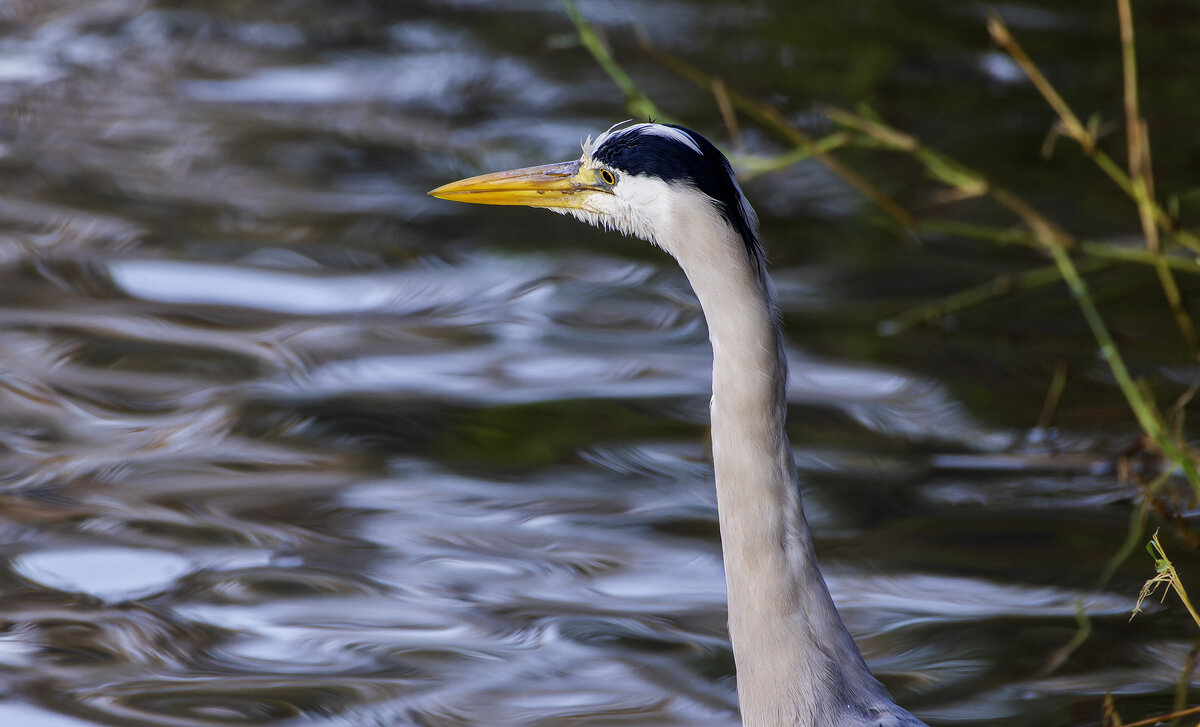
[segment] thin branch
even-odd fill
[[[1191,684],[1191,678],[1197,664],[1197,660],[1200,656],[1200,642],[1196,642],[1190,650],[1176,683],[1173,707],[1177,715],[1184,710],[1187,703]],[[1178,716],[1173,717],[1177,725]]]
[[[1200,713],[1200,706],[1198,706],[1162,715],[1124,724],[1123,727],[1152,727],[1163,723],[1169,721],[1183,717]]]
[[[1089,639],[1092,632],[1091,621],[1087,614],[1086,606],[1082,599],[1076,601],[1075,615],[1077,626],[1076,632],[1068,642],[1053,653],[1039,671],[1039,676],[1043,678],[1058,670],[1069,658],[1075,652]]]
[[[1060,247],[1050,246],[1050,252],[1100,347],[1100,351],[1144,432],[1151,437],[1165,457],[1181,468],[1197,496],[1200,497],[1200,476],[1195,463],[1187,452],[1180,449],[1169,435],[1134,381],[1091,298],[1086,285],[1069,255]]]
[[[1097,133],[1080,123],[1078,118],[1013,37],[999,15],[991,11],[988,18],[988,29],[993,39],[1019,66],[1059,117],[1062,130],[1079,144],[1087,155],[1127,194],[1137,200],[1132,179],[1106,154],[1096,147]],[[1160,206],[1151,199],[1150,206],[1154,221],[1172,240],[1200,254],[1200,237],[1188,231],[1179,229],[1176,221]]]
[[[1144,535],[1150,512],[1149,491],[1132,513],[1126,539],[1122,545],[1106,564],[1097,580],[1095,588],[1099,591],[1104,590],[1115,574],[1136,550]],[[1156,484],[1160,484],[1170,477],[1170,472],[1159,475]],[[1152,491],[1154,483],[1148,489]]]
[[[1016,275],[1004,275],[982,284],[961,290],[937,301],[902,312],[880,323],[879,330],[886,335],[895,335],[921,324],[940,319],[959,311],[1001,298],[1017,291],[1029,290],[1062,282],[1062,277],[1056,265],[1049,265],[1028,270]],[[1112,265],[1103,261],[1092,261],[1082,267],[1088,272],[1094,272]]]
[[[777,109],[752,99],[732,89],[727,89],[728,100],[736,109],[779,134],[790,143],[808,151],[809,155],[867,198],[902,226],[911,230],[916,228],[917,222],[914,216],[864,177],[824,151],[814,139],[787,121]],[[645,36],[640,39],[644,51],[663,65],[702,88],[712,89],[713,78],[701,70],[674,55],[658,48]]]
[[[947,156],[919,142],[916,138],[877,121],[843,109],[829,108],[825,112],[835,122],[864,134],[888,148],[910,154],[924,165],[932,176],[949,186],[957,188],[970,195],[988,195],[1022,219],[1029,227],[1040,243],[1049,246],[1065,247],[1074,244],[1071,236],[1019,197],[1005,189],[992,184],[982,175],[968,168]]]
[[[1161,254],[1161,245],[1154,213],[1155,201],[1149,136],[1145,120],[1140,113],[1138,97],[1138,85],[1133,21],[1129,0],[1117,0],[1121,39],[1125,114],[1126,120],[1128,157],[1131,185],[1147,247],[1151,252]],[[1177,283],[1165,262],[1159,262],[1155,267],[1170,308],[1194,358],[1197,354],[1199,342],[1191,317],[1184,306]]]
[[[991,37],[1018,65],[1059,116],[1068,135],[1077,140],[1084,148],[1086,154],[1091,155],[1095,149],[1095,139],[1029,57],[1011,35],[1005,23],[994,10],[988,10],[987,27]]]
[[[736,111],[730,98],[728,89],[722,78],[713,77],[711,88],[723,121],[729,134],[735,149],[740,151],[743,146],[740,126],[737,118]]]
[[[1060,361],[1056,366],[1050,385],[1043,403],[1043,407],[1037,424],[1038,428],[1044,430],[1053,426],[1067,384],[1069,372],[1069,364],[1065,361]]]
[[[785,152],[771,156],[749,155],[734,155],[729,158],[738,171],[739,179],[748,180],[760,175],[781,170],[799,162],[812,158],[810,148],[796,147]],[[849,145],[852,139],[846,132],[838,131],[814,140],[813,147],[826,152]]]
[[[573,0],[563,0],[564,5],[578,33],[581,42],[601,67],[624,94],[626,110],[637,119],[656,119],[670,121],[648,97],[639,90],[634,82],[617,63],[595,29],[579,10]]]

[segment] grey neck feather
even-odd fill
[[[740,707],[746,727],[863,727],[867,725],[910,727],[923,724],[893,704],[882,685],[873,677],[838,614],[820,572],[802,507],[793,456],[786,432],[786,357],[763,261],[750,256],[738,233],[724,223],[690,228],[691,238],[659,241],[676,257],[691,282],[707,321],[714,353],[711,425],[720,525],[728,591],[729,625],[736,665]],[[724,230],[725,240],[702,240],[714,229]]]

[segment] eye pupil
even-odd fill
[[[606,170],[601,170],[601,175],[602,179],[606,184],[611,185],[615,184],[615,176],[609,170],[605,169]]]

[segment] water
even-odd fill
[[[680,273],[649,246],[531,210],[473,208],[432,200],[423,192],[462,175],[576,157],[581,138],[625,117],[617,94],[578,46],[557,3],[218,3],[118,1],[0,4],[0,473],[0,724],[37,727],[265,725],[737,725],[706,427],[710,356],[703,321]],[[793,367],[791,425],[808,510],[831,589],[868,660],[900,702],[936,725],[1097,725],[1104,693],[1113,692],[1126,719],[1165,711],[1196,633],[1171,604],[1126,622],[1148,560],[1133,563],[1104,591],[1091,586],[1124,537],[1135,490],[1114,475],[1114,456],[1135,441],[1131,420],[1063,291],[1029,293],[902,336],[878,336],[878,321],[912,305],[1037,261],[1035,256],[957,240],[927,240],[917,248],[820,167],[804,164],[747,184],[770,244]],[[636,79],[674,114],[726,144],[712,101],[636,53],[631,19],[660,42],[822,131],[813,103],[869,101],[895,121],[1012,184],[1082,234],[1131,233],[1137,220],[1118,192],[1063,149],[1050,165],[1036,157],[1050,114],[985,40],[981,9],[952,3],[804,5],[634,2],[586,4]],[[1119,109],[1113,13],[1082,4],[1003,9],[1080,109]],[[1167,365],[1175,386],[1193,376],[1159,307],[1151,274],[1097,279],[1101,299],[1142,374]],[[1159,150],[1187,141],[1176,121],[1196,112],[1187,65],[1171,54],[1198,20],[1156,5],[1145,12],[1143,69],[1164,81],[1145,90]],[[893,157],[855,153],[848,158],[910,205],[929,201],[918,173]],[[1034,429],[1053,370],[1062,361],[1073,371],[1056,430]],[[1043,669],[1075,632],[1079,601],[1092,617],[1093,636],[1060,670]],[[1162,188],[1187,180],[1186,155],[1163,155]],[[746,151],[769,153],[776,143],[751,130]]]

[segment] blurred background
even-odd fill
[[[515,1],[4,0],[0,17],[0,724],[22,727],[273,725],[369,726],[738,725],[706,427],[710,352],[700,311],[672,261],[647,245],[540,211],[455,205],[424,196],[427,189],[466,175],[578,157],[581,140],[627,118],[621,95],[582,48],[560,3]],[[831,590],[868,661],[899,702],[934,725],[1097,725],[1108,692],[1127,721],[1188,701],[1198,632],[1172,596],[1129,623],[1129,609],[1154,566],[1140,549],[1102,590],[1096,580],[1125,540],[1139,495],[1135,480],[1117,476],[1140,434],[1073,302],[1060,284],[1021,292],[891,336],[879,325],[902,310],[1047,262],[1038,252],[949,237],[915,239],[818,164],[808,161],[746,182],[768,242],[792,359],[791,428],[808,511]],[[984,5],[941,0],[828,3],[628,0],[581,3],[627,71],[663,109],[740,158],[784,152],[779,140],[747,123],[735,140],[711,97],[639,51],[637,33],[774,107],[812,135],[832,130],[820,106],[862,104],[1016,191],[1075,235],[1140,244],[1136,207],[1067,140],[1041,155],[1055,117],[1012,62],[987,40]],[[1158,189],[1185,213],[1198,202],[1200,11],[1194,3],[1137,1],[1142,102],[1154,144]],[[1124,163],[1116,4],[1075,1],[998,5],[1009,26],[1079,113],[1116,123],[1103,145]],[[1197,376],[1152,271],[1128,266],[1088,278],[1130,364],[1169,403]],[[914,210],[946,205],[911,159],[860,148],[838,156]],[[961,220],[1009,224],[992,205],[968,200],[951,208]],[[1163,540],[1186,579],[1200,573],[1200,561],[1169,536]],[[1057,372],[1068,372],[1057,416],[1047,421],[1042,406]],[[1069,654],[1060,651],[1076,634],[1079,607],[1090,616],[1090,638]]]

